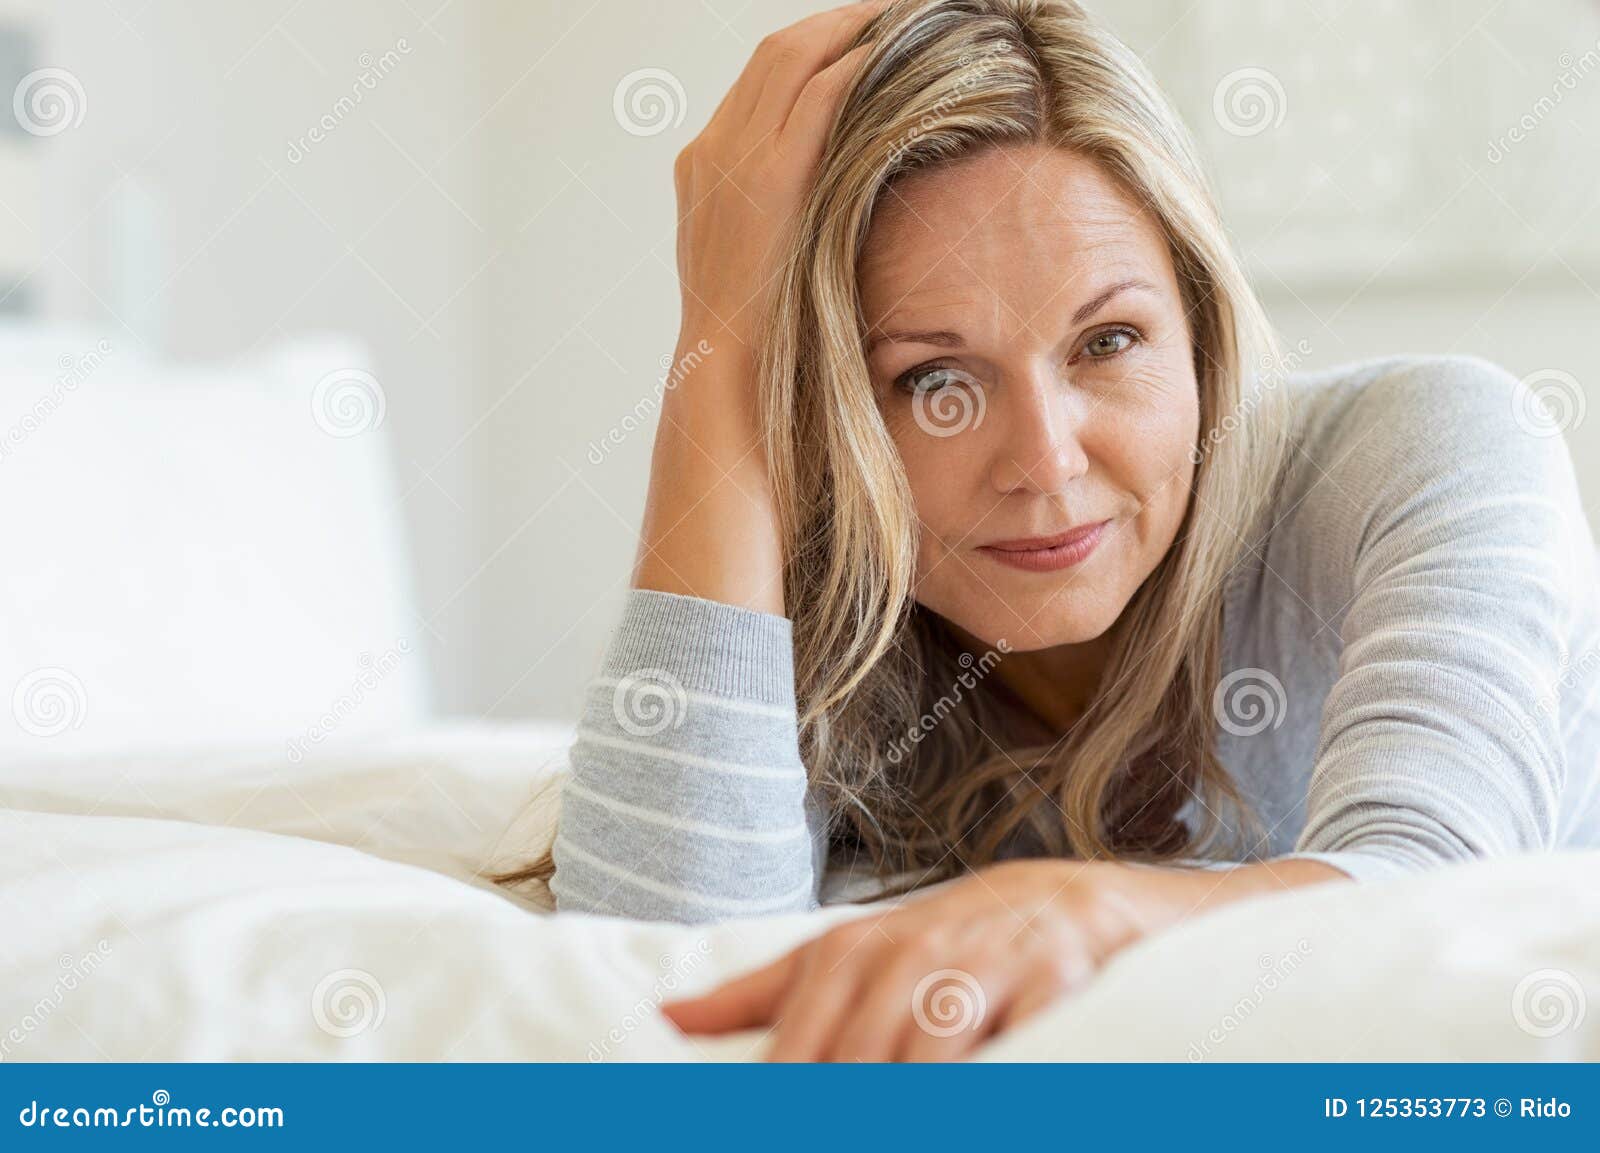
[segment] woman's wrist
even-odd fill
[[[728,347],[686,332],[675,353],[662,403],[652,462],[651,477],[634,580],[635,587],[698,597],[783,616],[781,541],[767,473],[758,412],[753,361],[736,343]]]
[[[1090,933],[1101,958],[1187,919],[1239,901],[1333,880],[1349,880],[1347,873],[1315,860],[1268,861],[1211,869],[1139,865],[1122,862],[1088,862],[1064,860],[1051,862],[1061,901]]]

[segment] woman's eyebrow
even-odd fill
[[[868,354],[883,342],[924,344],[950,348],[964,347],[964,339],[960,334],[947,330],[915,331],[884,330],[869,335],[866,346]],[[1070,322],[1074,326],[1083,323],[1119,294],[1134,290],[1158,293],[1159,289],[1149,282],[1139,278],[1129,278],[1111,285],[1078,309],[1072,316]]]
[[[1084,322],[1112,299],[1124,291],[1141,290],[1156,293],[1160,290],[1147,281],[1137,278],[1130,278],[1113,284],[1078,309],[1071,317],[1070,324],[1075,326]]]
[[[878,344],[886,342],[926,344],[958,349],[964,345],[964,339],[957,333],[945,330],[933,331],[881,331],[869,336],[866,349],[869,354]]]

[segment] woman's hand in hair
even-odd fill
[[[1109,957],[1143,937],[1210,908],[1244,897],[1345,876],[1321,861],[1287,860],[1215,871],[1062,860],[1025,860],[1000,864],[909,898],[890,913],[848,921],[763,968],[696,999],[664,1005],[665,1014],[686,1033],[715,1033],[774,1026],[771,1060],[950,1060],[963,1058],[979,1045],[1087,984]]]
[[[683,300],[683,337],[750,350],[769,286],[775,279],[793,225],[801,209],[839,105],[866,48],[843,54],[842,49],[887,2],[872,0],[817,14],[764,38],[702,132],[677,157],[674,172],[679,214],[677,261]]]
[[[756,329],[806,195],[834,116],[864,51],[839,52],[885,3],[876,0],[818,14],[764,40],[701,134],[679,155],[674,170],[679,209],[677,255],[683,304],[679,344],[663,395],[634,585],[638,588],[697,597],[783,616],[783,542],[767,473],[757,392]]]

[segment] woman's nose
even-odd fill
[[[1088,471],[1088,459],[1081,439],[1086,416],[1085,405],[1052,373],[1041,371],[1003,391],[999,405],[992,401],[991,408],[1003,407],[1004,413],[996,413],[999,436],[993,466],[993,481],[999,492],[1028,491],[1058,494]]]

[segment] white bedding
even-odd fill
[[[681,1037],[652,1011],[658,1002],[762,962],[858,908],[697,928],[549,914],[475,879],[513,823],[507,848],[536,840],[553,810],[529,803],[559,770],[562,732],[538,726],[434,725],[404,734],[331,741],[292,764],[281,745],[15,759],[0,774],[0,889],[0,1060],[191,1059],[746,1059],[761,1055],[760,1034],[702,1041]],[[987,1059],[1237,1060],[1600,1059],[1600,896],[1600,852],[1477,865],[1378,888],[1332,885],[1209,914],[1123,954],[1086,990],[984,1049]]]

